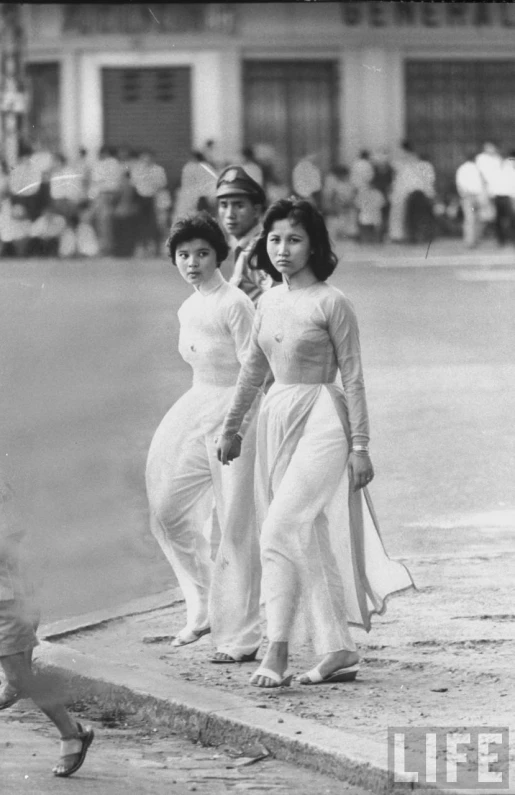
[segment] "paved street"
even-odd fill
[[[59,780],[50,773],[59,751],[55,733],[46,720],[30,709],[18,707],[7,717],[0,718],[0,770],[2,795],[54,795],[58,792],[104,795],[186,795],[194,791],[202,795],[224,795],[229,792],[242,793],[268,792],[273,795],[295,792],[299,795],[372,795],[365,791],[317,773],[269,758],[259,759],[260,747],[250,748],[246,757],[229,746],[214,748],[203,747],[173,735],[142,727],[105,728],[98,721],[93,724],[96,736],[82,769],[72,778]]]
[[[154,430],[171,403],[188,387],[190,371],[177,354],[177,308],[189,291],[168,261],[1,261],[0,266],[0,360],[3,377],[0,431],[7,469],[22,504],[39,575],[43,621],[122,603],[134,597],[158,592],[174,584],[168,567],[148,531],[143,479],[145,456]],[[372,451],[377,474],[372,490],[387,546],[396,555],[450,547],[459,556],[463,535],[452,530],[457,525],[475,526],[480,535],[494,511],[497,523],[510,523],[515,501],[512,472],[514,459],[515,361],[514,269],[500,263],[498,250],[482,250],[480,262],[491,257],[493,267],[467,265],[467,256],[457,241],[446,258],[459,257],[459,267],[441,266],[445,246],[437,240],[429,251],[385,248],[341,247],[342,262],[332,281],[349,295],[358,312],[372,426]]]

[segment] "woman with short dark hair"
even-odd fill
[[[234,454],[234,439],[250,405],[271,368],[275,381],[262,402],[258,424],[255,492],[261,538],[262,590],[266,607],[268,651],[250,683],[263,688],[289,685],[293,676],[287,670],[291,631],[302,604],[316,652],[324,656],[317,666],[300,677],[302,685],[354,680],[360,661],[348,625],[355,624],[369,630],[371,613],[383,613],[388,595],[413,585],[407,568],[387,557],[376,527],[368,515],[363,516],[360,492],[375,476],[368,451],[369,429],[357,320],[352,304],[340,291],[326,282],[337,264],[321,214],[307,201],[289,198],[271,205],[263,220],[263,232],[256,246],[257,265],[262,269],[281,273],[284,283],[263,295],[258,306],[248,356],[241,370],[232,402],[225,418],[217,457],[224,465]]]
[[[222,471],[216,459],[215,438],[219,435],[226,408],[231,401],[241,364],[246,356],[254,314],[253,302],[240,290],[225,281],[218,268],[229,252],[221,228],[206,212],[176,221],[167,242],[167,249],[182,278],[194,289],[194,294],[183,303],[178,313],[180,323],[179,352],[193,370],[193,385],[168,411],[155,433],[148,455],[146,477],[152,531],[175,572],[186,601],[187,622],[173,642],[174,646],[188,645],[211,631],[216,648],[212,662],[229,663],[254,659],[261,640],[259,613],[260,567],[259,550],[253,494],[255,434],[255,411],[251,410],[234,444],[234,458],[239,452],[241,436],[245,435],[245,452],[226,470]],[[202,498],[213,490],[221,537],[213,565],[203,529],[211,504]],[[203,505],[206,509],[205,516],[198,508]]]

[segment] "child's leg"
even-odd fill
[[[93,733],[90,728],[83,731],[81,726],[73,719],[64,706],[63,694],[58,689],[55,677],[42,673],[35,674],[32,669],[32,650],[0,657],[0,665],[5,673],[8,685],[13,688],[20,697],[31,698],[38,707],[54,724],[60,733],[61,741],[61,749],[60,760],[52,771],[59,776],[68,776],[79,768],[84,760],[87,750],[93,739]]]
[[[13,655],[1,657],[0,664],[5,673],[8,684],[23,698],[31,698],[36,704],[50,719],[56,725],[62,737],[77,736],[77,728],[76,723],[67,712],[63,703],[62,696],[56,693],[55,683],[46,674],[34,674],[31,663],[32,654],[28,652],[21,652]]]

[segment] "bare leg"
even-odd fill
[[[23,652],[0,658],[0,663],[5,673],[8,682],[25,698],[31,698],[34,702],[54,724],[59,731],[62,738],[78,735],[77,726],[65,708],[60,697],[56,695],[54,686],[45,675],[35,675],[32,670],[31,661],[31,653]]]
[[[65,708],[61,694],[56,693],[56,681],[45,674],[34,674],[31,663],[32,651],[26,651],[0,658],[0,664],[4,671],[8,683],[25,698],[31,698],[39,708],[54,724],[60,733],[61,741],[61,759],[68,756],[67,765],[60,761],[53,770],[60,775],[75,763],[74,757],[78,757],[83,750],[84,741],[81,737],[81,729]]]

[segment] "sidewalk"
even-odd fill
[[[290,688],[266,691],[250,686],[247,680],[257,664],[213,665],[208,660],[212,647],[209,636],[181,649],[170,648],[169,639],[184,625],[184,605],[176,591],[130,605],[115,615],[97,614],[43,628],[40,637],[45,638],[38,655],[43,663],[67,670],[74,697],[92,703],[92,710],[107,705],[135,714],[142,713],[154,721],[209,744],[261,742],[277,758],[302,764],[378,794],[393,792],[387,781],[387,727],[481,727],[513,725],[515,618],[512,601],[514,551],[511,524],[495,524],[495,516],[490,527],[453,527],[428,530],[428,544],[405,560],[419,588],[391,600],[385,615],[374,619],[372,633],[355,632],[362,657],[362,669],[355,683],[307,687],[295,684]],[[310,667],[314,659],[308,644],[295,645],[290,667],[297,674]],[[452,533],[459,533],[467,548],[453,546]],[[406,749],[413,750],[407,729]]]

